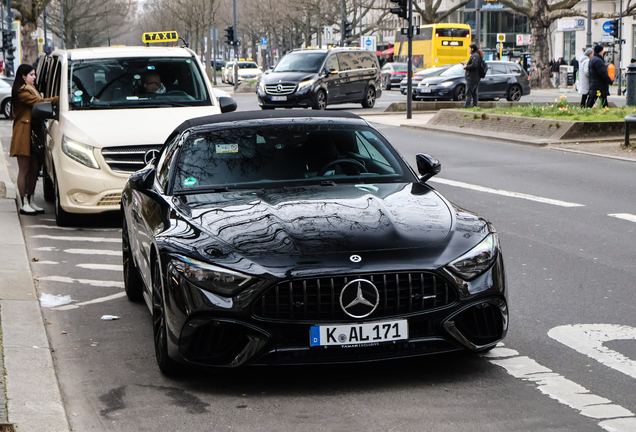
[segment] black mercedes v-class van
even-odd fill
[[[376,54],[371,51],[347,48],[338,48],[327,50],[299,50],[293,51],[284,56],[273,69],[261,75],[257,87],[258,102],[262,109],[301,107],[323,110],[327,105],[347,103],[361,103],[364,108],[373,108],[376,98],[381,97],[381,72]]]

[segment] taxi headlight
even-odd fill
[[[298,90],[300,90],[308,86],[311,86],[315,81],[315,79],[312,79],[298,83]]]
[[[493,265],[497,258],[498,244],[497,233],[491,232],[485,239],[467,253],[448,264],[448,269],[463,279],[469,281],[475,278],[484,272]]]
[[[72,159],[90,168],[96,169],[100,169],[94,154],[94,147],[72,140],[65,136],[63,136],[62,145],[62,152]]]
[[[204,290],[227,297],[231,297],[248,286],[255,278],[238,272],[223,268],[187,257],[174,254],[169,266],[170,270],[182,276],[192,284]]]
[[[265,84],[263,80],[260,80],[258,85],[260,89],[264,92],[265,90]]]
[[[444,87],[449,87],[453,85],[455,83],[452,81],[447,81],[440,83],[439,86]]]

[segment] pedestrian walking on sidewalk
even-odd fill
[[[470,50],[470,57],[468,62],[463,64],[465,70],[466,88],[466,102],[464,108],[469,108],[472,101],[472,106],[476,108],[478,101],[478,89],[481,79],[479,71],[482,67],[483,57],[483,53],[475,43],[471,43],[469,46]]]
[[[36,156],[31,154],[31,136],[32,132],[31,121],[31,112],[34,105],[41,102],[51,102],[57,105],[59,96],[43,99],[34,86],[36,75],[33,66],[26,64],[22,64],[17,69],[12,90],[12,96],[11,115],[14,120],[13,125],[13,131],[10,148],[10,156],[17,158],[19,170],[18,175],[18,188],[21,200],[19,213],[33,215],[44,210],[35,204],[33,197],[40,168],[40,162]]]
[[[587,48],[584,53],[579,59],[579,76],[578,93],[581,94],[581,102],[580,104],[581,108],[586,108],[587,104],[588,95],[590,90],[589,83],[589,64],[590,58],[594,52],[592,48]]]
[[[613,81],[608,74],[607,68],[603,59],[604,47],[598,44],[594,49],[594,53],[589,62],[589,94],[587,102],[587,107],[592,108],[597,98],[599,99],[599,107],[607,107],[607,98],[609,95],[609,85],[613,85]]]

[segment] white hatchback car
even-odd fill
[[[154,156],[174,129],[187,119],[236,110],[236,103],[229,97],[216,98],[202,65],[195,53],[187,48],[157,47],[106,47],[69,50],[57,50],[39,61],[37,86],[44,97],[60,96],[59,108],[53,108],[49,102],[34,106],[33,117],[48,119],[39,132],[46,145],[44,168],[44,187],[45,199],[55,202],[56,222],[61,226],[73,224],[77,214],[98,213],[119,209],[122,189],[130,174],[144,167]]]

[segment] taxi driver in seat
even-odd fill
[[[166,89],[161,80],[160,75],[156,72],[149,72],[143,77],[142,84],[144,89],[146,93],[153,94],[166,94]]]

